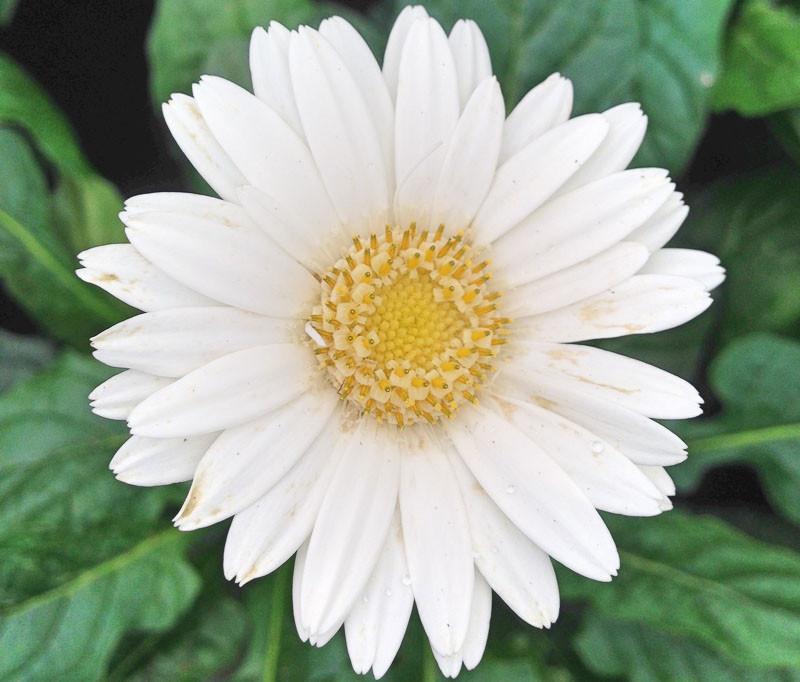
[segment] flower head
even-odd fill
[[[711,303],[707,291],[723,278],[717,259],[705,253],[663,248],[688,213],[664,169],[626,169],[643,138],[647,120],[635,103],[571,119],[572,84],[556,73],[527,94],[508,117],[481,32],[472,21],[458,21],[449,37],[420,6],[402,11],[389,38],[382,70],[357,32],[339,17],[291,32],[278,24],[253,32],[250,56],[254,94],[218,77],[203,77],[190,96],[174,95],[163,111],[175,140],[220,198],[172,192],[130,198],[122,215],[130,243],[99,247],[82,253],[79,275],[145,312],[93,338],[98,360],[125,370],[91,393],[93,409],[104,417],[127,420],[132,436],[110,462],[118,479],[141,486],[193,480],[175,525],[186,531],[233,517],[225,548],[224,573],[241,584],[272,571],[294,555],[294,611],[300,637],[321,646],[343,626],[355,670],[382,676],[399,648],[414,603],[444,675],[478,664],[489,629],[492,589],[527,623],[547,628],[558,616],[559,597],[550,557],[594,580],[610,580],[620,566],[614,542],[596,510],[648,517],[669,509],[674,488],[663,467],[685,459],[685,444],[653,419],[697,416],[701,400],[691,385],[652,366],[575,342],[672,328],[701,313]]]

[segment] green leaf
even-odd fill
[[[591,611],[583,618],[582,628],[575,639],[575,647],[584,664],[596,674],[611,677],[622,677],[633,682],[644,682],[682,680],[693,680],[737,682],[747,682],[756,679],[766,682],[776,682],[793,679],[790,672],[766,669],[748,669],[730,663],[716,656],[712,651],[685,638],[677,637],[642,626],[599,616]]]
[[[146,664],[123,678],[130,681],[167,680],[171,682],[218,679],[236,662],[247,633],[247,615],[241,604],[231,597],[218,596],[212,599],[200,600],[184,620],[175,627],[170,637],[154,635],[144,640],[140,648],[151,650],[153,656]]]
[[[293,29],[300,24],[317,25],[325,17],[337,14],[350,20],[374,48],[382,48],[383,43],[375,28],[365,19],[350,11],[333,5],[302,0],[196,0],[192,2],[181,0],[159,0],[149,36],[147,48],[151,72],[151,93],[155,106],[159,107],[175,92],[190,92],[191,85],[204,73],[226,77],[244,87],[250,87],[250,76],[248,62],[248,46],[251,33],[256,26],[267,26],[273,19]]]
[[[123,425],[93,416],[88,409],[87,392],[110,375],[110,370],[77,354],[65,353],[50,367],[0,395],[0,556],[0,651],[0,679],[99,679],[120,637],[130,629],[161,630],[172,624],[191,603],[199,584],[195,572],[181,557],[188,538],[172,529],[155,534],[165,502],[175,500],[175,488],[139,489],[116,482],[107,467],[111,455],[127,438]]]
[[[678,243],[709,251],[719,256],[729,275],[722,288],[721,335],[723,341],[731,339],[746,330],[788,332],[796,331],[800,322],[800,270],[796,267],[800,259],[800,172],[790,167],[779,167],[753,176],[718,183],[692,201],[689,217],[679,236]]]
[[[587,600],[599,615],[695,641],[731,662],[744,666],[775,667],[800,667],[800,555],[783,548],[767,545],[745,535],[718,519],[708,516],[694,516],[676,510],[658,517],[643,520],[616,516],[606,518],[618,544],[621,561],[620,575],[608,584],[593,582],[566,571],[559,571],[559,581],[563,598]]]
[[[784,109],[800,106],[800,13],[788,4],[780,6],[768,0],[748,0],[742,8],[730,32],[727,42],[722,75],[712,94],[712,106],[717,111],[732,109],[745,116],[761,116]]]
[[[126,309],[102,292],[78,279],[74,273],[76,262],[70,245],[66,244],[48,212],[49,197],[44,176],[30,147],[19,133],[0,126],[0,200],[0,273],[9,292],[29,314],[58,339],[84,347],[88,337],[120,319]]]
[[[3,372],[0,376],[0,394],[17,382],[28,377],[52,359],[54,352],[53,345],[41,338],[15,334],[0,328],[0,358],[3,368]]]
[[[773,133],[785,151],[793,160],[795,164],[800,165],[800,108],[779,112],[769,118],[769,122]]]
[[[19,0],[0,0],[0,25],[8,25],[13,19]]]
[[[480,0],[432,0],[424,5],[449,29],[460,16],[476,19],[487,38],[495,69],[508,101],[513,103],[555,70],[572,79],[575,87],[575,113],[599,112],[622,102],[639,101],[650,119],[649,130],[636,161],[643,166],[664,166],[678,175],[686,166],[707,122],[708,90],[718,71],[721,34],[732,2],[727,0],[609,0],[600,3],[589,0],[507,0],[493,4]],[[414,4],[405,0],[397,5]]]
[[[800,523],[800,441],[800,353],[800,342],[770,335],[754,334],[732,341],[714,361],[709,370],[709,380],[712,388],[722,403],[722,412],[713,419],[686,424],[679,429],[683,438],[688,439],[690,458],[674,470],[676,483],[686,491],[697,484],[703,471],[713,465],[732,462],[750,464],[758,469],[768,496],[778,509],[796,523]]]

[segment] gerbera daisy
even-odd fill
[[[694,318],[710,304],[708,290],[723,279],[716,257],[699,252],[663,248],[688,213],[664,169],[626,169],[643,138],[647,120],[636,103],[570,119],[572,84],[556,73],[527,94],[508,117],[482,33],[472,21],[458,21],[449,36],[420,6],[402,11],[389,37],[382,70],[359,34],[341,17],[291,32],[277,23],[253,33],[250,56],[254,94],[218,77],[202,77],[190,96],[175,94],[163,112],[180,148],[221,198],[162,192],[130,198],[121,216],[131,243],[98,247],[82,253],[80,276],[145,312],[93,338],[96,358],[125,370],[90,394],[95,413],[128,422],[132,435],[110,463],[118,479],[138,486],[193,481],[175,525],[186,531],[232,518],[224,553],[224,573],[241,584],[271,572],[295,554],[293,599],[300,637],[321,646],[343,626],[355,670],[384,675],[401,643],[414,604],[444,675],[475,666],[484,654],[493,590],[527,623],[547,628],[558,616],[559,598],[551,558],[594,580],[609,581],[620,565],[614,543],[597,510],[645,517],[669,509],[674,488],[663,467],[685,459],[685,443],[652,419],[697,416],[701,397],[688,383],[649,365],[575,342],[663,330]]]

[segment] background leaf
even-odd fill
[[[690,458],[675,470],[676,482],[685,490],[691,490],[699,481],[700,475],[710,466],[725,463],[745,463],[757,467],[769,497],[780,511],[796,523],[800,523],[800,455],[800,395],[797,389],[800,384],[800,342],[773,336],[756,334],[733,341],[715,360],[709,370],[711,386],[722,403],[722,412],[713,419],[687,423],[679,427],[681,435],[690,442]]]
[[[566,571],[558,572],[562,598],[587,600],[598,614],[697,642],[729,661],[747,667],[800,667],[800,555],[783,548],[767,545],[745,535],[718,519],[675,511],[646,520],[614,516],[605,517],[620,549],[621,570],[612,583],[598,584]]]
[[[180,556],[189,538],[172,529],[155,534],[164,505],[179,493],[175,487],[145,490],[119,484],[107,470],[108,455],[127,438],[122,425],[90,414],[85,395],[112,373],[106,367],[69,352],[45,370],[0,395],[0,555],[0,651],[0,679],[98,679],[121,636],[129,629],[162,629],[171,625],[190,604],[199,586],[196,574]]]
[[[52,344],[44,339],[16,334],[0,329],[0,363],[2,363],[3,371],[0,375],[0,393],[19,381],[29,376],[51,360],[54,354],[54,349]]]
[[[556,70],[573,80],[575,87],[575,114],[602,111],[622,102],[639,101],[650,120],[648,134],[635,162],[641,166],[664,166],[677,176],[685,167],[706,124],[709,88],[718,74],[720,42],[727,14],[732,4],[731,0],[558,0],[506,0],[502,2],[435,0],[424,4],[449,29],[459,17],[471,17],[479,23],[488,41],[494,64],[508,104],[516,102],[530,89]],[[404,0],[400,5],[413,4],[412,0]]]
[[[722,75],[712,94],[712,105],[715,110],[733,109],[744,116],[761,116],[783,109],[800,106],[800,12],[790,5],[779,5],[769,0],[747,0],[735,21],[727,41]]]

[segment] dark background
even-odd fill
[[[150,102],[145,44],[155,2],[140,0],[21,0],[10,24],[0,29],[0,50],[8,53],[31,73],[68,116],[89,159],[99,172],[117,185],[124,197],[148,191],[186,189],[181,179],[181,169],[163,121]],[[782,152],[762,120],[745,120],[733,114],[713,117],[692,163],[678,184],[691,203],[692,187],[719,177],[743,173],[780,158]],[[688,502],[709,505],[769,509],[754,472],[744,467],[728,467],[711,472]],[[36,326],[0,290],[0,326],[18,333],[36,333]],[[339,3],[365,12],[371,6],[369,0],[353,0]],[[730,140],[740,140],[743,144],[731,144]]]

